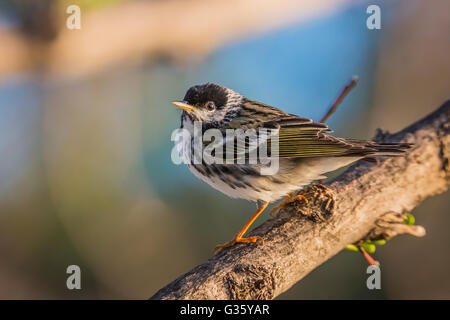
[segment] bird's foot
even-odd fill
[[[258,236],[253,236],[251,237],[244,238],[240,237],[237,237],[233,239],[233,240],[221,245],[218,245],[216,246],[214,251],[215,253],[223,249],[234,246],[235,244],[242,243],[256,243],[258,240],[261,241],[261,244],[264,245],[264,241],[262,237]]]
[[[283,202],[276,206],[271,210],[270,214],[272,217],[276,216],[276,213],[278,213],[280,209],[284,207],[290,203],[294,202],[298,200],[302,200],[305,201],[306,204],[308,204],[308,201],[306,197],[302,195],[298,195],[294,196],[296,191],[294,191],[288,194]]]

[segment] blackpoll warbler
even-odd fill
[[[272,156],[277,155],[279,167],[277,172],[271,175],[263,175],[260,170],[263,164],[239,163],[211,163],[190,161],[187,165],[193,174],[213,187],[231,197],[250,200],[257,202],[257,211],[231,241],[215,248],[221,249],[239,243],[253,243],[259,240],[264,243],[263,238],[256,236],[244,238],[243,235],[269,203],[287,196],[282,205],[304,198],[302,196],[292,197],[295,191],[308,185],[315,180],[323,179],[325,173],[335,170],[363,158],[378,156],[400,156],[411,146],[406,143],[377,143],[370,141],[338,138],[325,134],[331,132],[326,124],[317,122],[288,113],[271,106],[251,100],[232,90],[212,83],[190,87],[182,101],[174,101],[173,104],[183,110],[181,117],[181,127],[193,134],[195,121],[201,121],[201,131],[204,132],[209,129],[217,129],[224,132],[228,129],[256,130],[265,128],[275,130],[278,143],[278,150],[271,150]],[[192,159],[194,151],[194,138],[191,134],[189,159]]]

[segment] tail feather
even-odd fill
[[[356,152],[354,153],[369,157],[378,156],[400,156],[405,154],[413,145],[409,143],[377,143],[372,141],[352,140],[345,140],[348,142],[352,143],[353,145],[349,153]]]

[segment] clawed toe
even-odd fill
[[[307,204],[309,203],[307,199],[304,195],[298,195],[294,196],[295,192],[295,191],[288,194],[285,199],[282,203],[276,206],[271,210],[270,214],[272,217],[276,216],[276,213],[278,213],[280,209],[293,202],[303,200]]]
[[[217,245],[214,250],[215,253],[229,247],[231,247],[239,243],[256,243],[258,240],[261,241],[261,244],[264,245],[264,240],[262,237],[258,236],[251,236],[253,237],[241,238],[237,238],[233,239],[233,240],[221,245]]]
[[[299,195],[295,196],[293,201],[292,202],[297,200],[301,201],[299,200],[303,200],[307,205],[309,203],[308,199],[303,195]]]

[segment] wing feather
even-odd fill
[[[370,141],[337,138],[326,134],[332,132],[326,124],[312,121],[313,120],[286,113],[274,107],[250,100],[247,100],[231,122],[228,123],[227,128],[234,129],[239,128],[244,130],[253,129],[276,129],[276,135],[278,138],[278,150],[271,150],[271,138],[263,139],[256,147],[258,150],[263,142],[265,143],[270,155],[282,158],[319,157],[340,156],[358,156],[363,157],[373,155],[400,155],[410,146],[406,144],[380,144]],[[228,155],[228,159],[232,158],[235,159],[249,156],[249,148],[255,148],[255,145],[250,146],[246,141],[244,147],[235,140],[234,143],[234,150],[230,151],[234,154]],[[224,154],[224,159],[227,155],[228,149]]]

